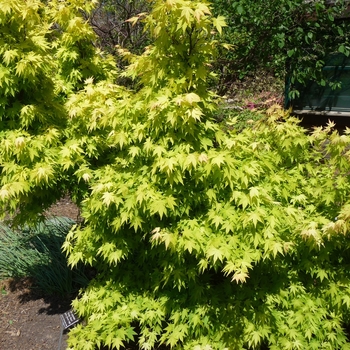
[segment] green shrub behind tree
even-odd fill
[[[255,1],[243,0],[226,1],[218,0],[213,0],[215,14],[224,15],[227,19],[228,27],[224,35],[224,40],[234,46],[230,52],[222,52],[216,66],[222,75],[221,83],[223,90],[230,88],[232,81],[246,77],[264,76],[267,72],[284,80],[286,73],[292,84],[297,82],[304,83],[310,80],[316,81],[324,86],[330,82],[322,74],[321,70],[324,65],[325,57],[331,53],[338,52],[350,55],[349,28],[350,17],[348,8],[350,3],[346,0],[334,1],[325,0],[315,1],[293,0],[272,0],[268,1],[260,0]],[[291,90],[292,96],[298,93]]]

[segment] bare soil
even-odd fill
[[[31,288],[32,283],[29,279],[11,280],[0,281],[0,350],[44,350],[66,349],[67,331],[63,334],[61,348],[58,349],[59,345],[61,330],[61,324],[60,315],[70,309],[71,300],[63,299],[56,296],[47,296],[40,294]],[[79,210],[67,197],[61,200],[49,210],[48,215],[53,216],[65,216],[75,220],[79,219]]]

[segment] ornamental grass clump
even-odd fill
[[[0,279],[11,278],[20,278],[24,277],[31,278],[33,282],[33,287],[46,295],[72,296],[77,292],[80,287],[87,284],[88,279],[84,273],[82,268],[71,269],[67,263],[67,259],[61,248],[67,234],[74,223],[72,220],[62,217],[56,217],[45,221],[31,228],[25,228],[21,230],[13,230],[3,224],[0,229]]]

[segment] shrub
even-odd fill
[[[253,2],[248,0],[237,0],[231,1],[213,0],[214,10],[215,15],[224,15],[227,19],[228,27],[224,34],[224,40],[232,45],[233,49],[229,51],[222,50],[216,66],[218,70],[222,75],[221,86],[223,90],[231,87],[232,81],[236,81],[246,77],[260,77],[267,74],[274,75],[283,80],[287,74],[292,83],[306,83],[310,80],[316,81],[324,86],[330,82],[328,77],[322,75],[325,57],[331,53],[338,52],[350,55],[348,20],[343,18],[349,15],[344,15],[349,4],[348,0],[332,1],[324,0],[314,1],[292,0],[272,0],[268,1],[258,0]]]
[[[225,24],[222,17],[213,18],[205,1],[157,0],[144,20],[152,42],[141,56],[122,49],[118,52],[130,63],[121,76],[134,80],[135,89],[118,86],[111,72],[104,80],[87,79],[83,89],[71,93],[65,107],[65,123],[57,128],[63,137],[56,142],[46,142],[44,151],[50,163],[33,169],[38,159],[25,158],[31,137],[40,136],[44,129],[33,125],[30,136],[21,134],[25,128],[16,118],[13,129],[6,128],[0,135],[0,142],[8,148],[0,148],[1,175],[0,204],[24,219],[38,192],[43,193],[36,205],[44,207],[51,201],[50,190],[73,192],[82,210],[83,223],[71,229],[63,246],[73,267],[81,263],[93,266],[99,273],[73,303],[74,308],[87,322],[70,331],[69,348],[87,350],[103,346],[120,348],[135,340],[141,349],[153,349],[161,345],[183,349],[333,349],[349,349],[344,327],[349,321],[350,287],[348,241],[350,210],[349,202],[349,136],[331,132],[331,125],[324,130],[316,129],[310,136],[283,110],[271,108],[267,117],[254,128],[246,128],[238,133],[235,129],[223,131],[214,118],[219,99],[208,89],[208,80],[214,78],[210,71],[218,46],[215,33],[220,33]],[[29,177],[24,164],[31,169]],[[23,186],[18,189],[19,177]]]

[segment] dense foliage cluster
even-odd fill
[[[118,72],[112,59],[99,51],[91,44],[93,32],[82,16],[93,2],[80,0],[42,2],[34,0],[24,2],[0,0],[1,70],[7,73],[1,77],[0,187],[0,203],[3,213],[8,212],[20,221],[32,219],[67,191],[81,208],[84,222],[72,228],[64,244],[71,266],[81,263],[93,266],[98,274],[73,303],[74,309],[87,321],[70,332],[69,348],[85,350],[106,346],[120,348],[134,340],[141,350],[156,349],[160,344],[179,349],[350,349],[345,329],[349,323],[350,291],[350,261],[348,235],[350,222],[349,187],[350,161],[349,136],[330,131],[332,126],[306,134],[296,121],[278,108],[271,108],[263,121],[238,132],[234,124],[224,132],[214,118],[218,97],[208,89],[208,81],[215,78],[210,70],[220,44],[216,38],[226,24],[222,17],[212,17],[209,3],[197,0],[154,0],[151,13],[131,20],[143,20],[152,42],[140,56],[120,47],[118,53],[129,63],[125,70]],[[133,89],[115,84],[120,77],[134,80]]]
[[[11,211],[16,210],[18,205],[26,215],[26,219],[35,218],[43,209],[53,203],[72,185],[72,179],[61,172],[59,146],[66,141],[68,136],[65,132],[67,125],[67,117],[63,105],[67,95],[78,89],[87,77],[94,76],[96,80],[105,78],[113,72],[113,64],[96,52],[91,43],[93,35],[88,24],[84,22],[79,13],[79,2],[68,4],[57,1],[50,1],[48,7],[39,0],[25,1],[0,1],[0,8],[0,53],[1,57],[0,72],[0,123],[0,168],[2,172],[2,187],[0,191],[0,197],[4,203],[4,210]],[[17,198],[19,202],[13,201],[12,198]]]

